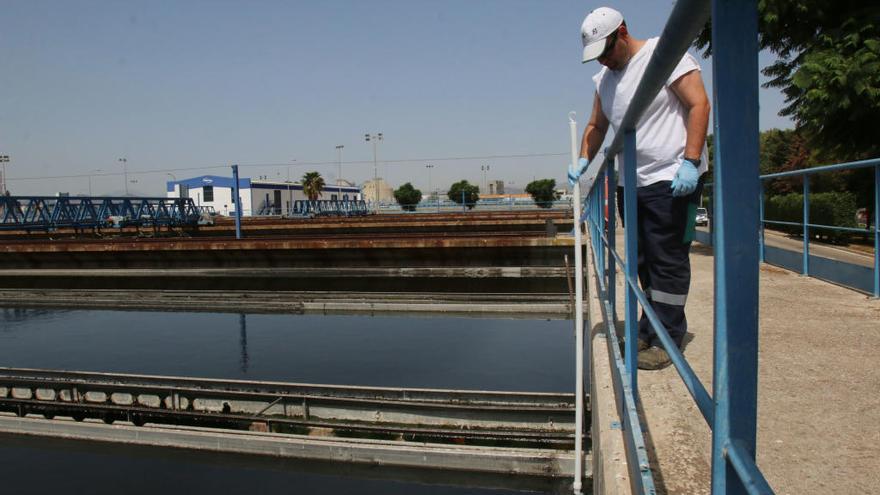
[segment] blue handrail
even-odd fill
[[[760,208],[760,226],[759,239],[760,261],[770,263],[802,273],[807,276],[814,276],[854,289],[870,293],[876,298],[880,296],[880,219],[880,158],[869,159],[770,174],[761,175]],[[838,172],[866,168],[874,168],[874,181],[873,228],[871,228],[872,218],[866,218],[866,227],[864,228],[810,222],[810,206],[811,202],[810,177],[817,174]],[[873,267],[869,268],[843,261],[818,257],[810,254],[811,232],[815,229],[829,231],[836,231],[872,235],[874,239]],[[802,213],[801,221],[771,220],[765,217],[765,183],[776,179],[802,177],[804,182]],[[800,262],[794,261],[795,251],[775,247],[768,261],[764,228],[769,225],[795,227],[799,228],[803,235]],[[700,233],[697,238],[702,242],[712,244],[711,233],[712,225],[710,222],[710,236]]]
[[[711,5],[714,60],[713,68],[716,153],[715,162],[715,339],[713,396],[710,396],[655,314],[637,280],[636,136],[634,127],[708,18],[710,1],[677,1],[640,85],[605,156],[591,163],[587,172],[587,222],[608,334],[614,342],[616,265],[622,265],[625,276],[625,361],[614,367],[618,379],[627,379],[626,389],[637,397],[637,308],[641,306],[712,431],[712,493],[774,493],[755,464],[757,402],[759,202],[754,200],[760,190],[758,162],[757,0],[712,0]],[[616,181],[612,162],[623,151],[625,238],[626,262],[615,250],[616,219],[613,211]],[[627,452],[632,481],[637,493],[648,493],[648,485],[640,483],[644,476],[635,453]],[[630,435],[639,427],[631,424]]]
[[[812,276],[810,264],[810,229],[821,229],[860,233],[870,233],[874,235],[873,285],[872,293],[875,298],[880,296],[880,224],[880,178],[880,158],[871,159],[837,164],[764,175],[760,177],[763,182],[779,178],[796,177],[802,177],[804,181],[803,194],[803,219],[801,223],[775,220],[765,220],[763,213],[764,194],[761,195],[762,213],[761,217],[762,239],[764,224],[799,226],[803,233],[803,244],[801,273],[808,276]],[[866,218],[866,229],[861,229],[843,226],[810,223],[810,177],[814,174],[858,169],[863,168],[874,168],[874,228],[869,230],[871,219]],[[861,283],[855,283],[849,280],[836,278],[832,281],[863,290],[869,289],[864,284],[864,278],[855,278]],[[765,245],[762,241],[761,247],[762,253],[765,249]]]

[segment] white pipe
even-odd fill
[[[575,395],[576,399],[575,442],[575,460],[573,490],[575,494],[581,494],[583,466],[583,450],[582,439],[584,408],[583,399],[583,361],[583,335],[584,331],[583,316],[583,271],[581,226],[580,222],[581,212],[580,181],[574,184],[573,197],[574,228],[575,244],[575,319],[576,353],[576,384]],[[575,112],[570,112],[569,117],[571,144],[571,159],[573,168],[578,167],[577,124],[575,118]]]

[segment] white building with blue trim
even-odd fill
[[[291,210],[295,201],[308,199],[303,193],[302,184],[296,182],[261,180],[255,180],[248,178],[240,178],[239,182],[243,216],[285,214]],[[233,178],[207,175],[185,179],[166,182],[167,197],[172,198],[180,197],[191,198],[197,206],[212,207],[217,214],[232,215],[237,211],[232,192],[233,186]],[[346,183],[337,185],[325,185],[320,200],[361,200],[362,196],[360,188]]]

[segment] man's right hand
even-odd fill
[[[574,164],[570,164],[568,168],[568,181],[570,186],[573,187],[578,181],[580,177],[586,170],[589,164],[588,160],[585,158],[580,158],[576,166]]]

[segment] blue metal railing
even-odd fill
[[[758,241],[761,261],[799,272],[804,275],[820,278],[848,287],[871,293],[875,297],[880,297],[880,229],[878,225],[880,218],[880,158],[831,165],[764,175],[760,176],[761,181],[760,202],[760,229]],[[837,172],[873,167],[873,218],[866,217],[865,228],[850,227],[839,225],[828,225],[811,222],[811,202],[810,177],[816,174]],[[810,244],[815,230],[846,232],[874,236],[873,262],[873,268],[810,254]],[[766,183],[773,180],[792,177],[799,177],[803,179],[803,190],[801,222],[766,219]],[[765,231],[766,226],[792,227],[803,235],[800,261],[795,260],[796,252],[783,248],[767,246]],[[697,240],[706,244],[712,244],[710,223],[710,234],[699,233]]]
[[[820,278],[827,278],[835,282],[862,290],[871,290],[874,297],[880,297],[880,229],[878,225],[880,218],[880,159],[866,160],[765,175],[761,176],[762,183],[776,179],[788,177],[801,177],[803,181],[803,219],[801,223],[765,219],[763,215],[765,197],[761,195],[762,214],[761,219],[762,234],[760,238],[761,259],[765,262],[766,245],[764,241],[763,229],[765,225],[786,225],[799,227],[803,235],[803,246],[801,268],[801,273],[808,276],[812,275],[810,249],[811,229],[819,229],[859,233],[863,234],[869,233],[874,235],[874,255],[872,284],[870,288],[859,280],[835,275],[848,274],[848,271],[838,270],[830,270]],[[810,177],[814,174],[856,169],[873,168],[874,172],[874,209],[873,230],[869,229],[871,219],[866,217],[866,228],[862,229],[843,226],[810,223]]]
[[[309,217],[322,216],[360,216],[367,215],[369,212],[365,201],[361,200],[350,201],[328,200],[296,200],[288,213],[291,216]]]
[[[587,221],[607,332],[615,343],[616,299],[615,290],[617,265],[623,266],[625,285],[625,353],[614,371],[626,392],[620,410],[628,411],[630,396],[638,398],[637,377],[638,307],[639,303],[712,432],[712,494],[773,493],[755,463],[757,401],[759,208],[756,198],[760,189],[758,162],[758,71],[757,0],[715,0],[711,2],[715,128],[715,280],[714,395],[710,395],[653,311],[645,294],[638,286],[636,261],[638,257],[636,190],[636,124],[710,15],[709,0],[679,1],[675,6],[644,75],[605,156],[588,167]],[[653,493],[653,482],[639,455],[640,424],[622,413],[627,433],[627,453],[633,487],[637,493]],[[614,211],[616,183],[613,162],[623,150],[625,245],[625,260],[616,252]]]
[[[195,225],[206,212],[196,206],[190,198],[97,197],[13,196],[0,196],[0,230],[44,230],[49,231],[59,228],[91,228],[137,226],[168,226]]]

